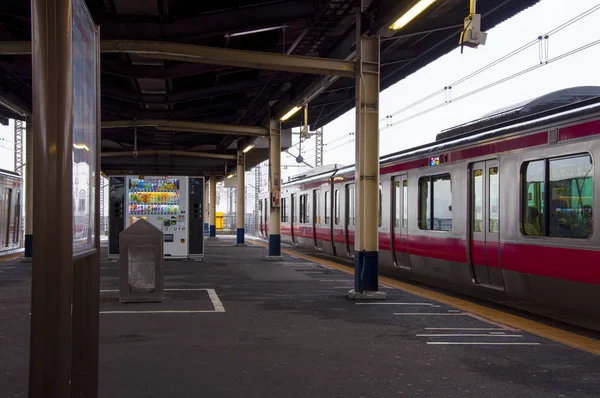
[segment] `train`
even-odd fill
[[[22,177],[17,173],[8,170],[0,169],[0,257],[17,253],[22,251],[23,245],[24,228],[22,207],[23,199],[22,193],[23,183]]]
[[[599,219],[593,215],[600,211],[600,184],[595,184],[596,156],[600,156],[600,87],[586,86],[561,90],[493,112],[467,123],[442,131],[432,143],[380,157],[378,226],[379,230],[379,272],[384,275],[419,282],[456,293],[490,301],[593,330],[600,330],[600,241]],[[330,165],[321,167],[290,179],[281,185],[281,242],[345,259],[351,259],[354,254],[355,211],[354,206],[355,166]],[[259,236],[268,238],[270,204],[268,192],[260,196]]]

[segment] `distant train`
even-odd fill
[[[18,173],[0,169],[0,256],[11,254],[20,250],[23,246],[23,229],[22,204],[23,200],[22,195],[22,178]]]
[[[422,282],[534,312],[600,331],[600,230],[594,214],[600,212],[600,184],[594,184],[596,157],[600,157],[600,87],[579,87],[559,91],[501,110],[483,118],[442,132],[433,143],[382,157],[380,161],[379,232],[379,264],[381,273]],[[354,206],[354,166],[341,167],[333,166],[313,170],[282,185],[281,200],[281,237],[283,242],[345,258],[353,257],[355,215]],[[261,199],[260,235],[268,237],[268,201],[266,193]]]

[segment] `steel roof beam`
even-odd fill
[[[102,129],[121,128],[146,127],[154,127],[160,130],[214,134],[219,134],[243,136],[268,136],[268,129],[261,127],[232,125],[212,123],[184,121],[164,120],[156,120],[149,119],[145,120],[136,120],[108,121],[102,122]]]
[[[133,53],[148,57],[195,63],[220,65],[297,73],[351,77],[355,77],[355,62],[334,59],[289,55],[275,53],[261,52],[202,46],[187,44],[151,41],[134,41],[102,40],[101,45],[101,53]],[[2,41],[0,45],[0,55],[31,55],[31,42],[18,42]]]
[[[234,155],[204,152],[196,152],[177,150],[143,150],[141,151],[118,151],[102,152],[100,157],[124,157],[166,155],[170,155],[190,157],[207,158],[235,160],[236,156]]]

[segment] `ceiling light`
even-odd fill
[[[248,152],[254,147],[254,143],[248,145],[243,149],[243,153],[247,153]]]
[[[80,149],[88,151],[90,151],[89,147],[85,144],[77,144],[77,143],[72,146],[76,149]]]
[[[395,22],[390,26],[390,29],[394,30],[398,30],[406,25],[417,16],[437,0],[421,0],[416,4],[403,15]]]
[[[234,174],[229,174],[227,177],[227,179],[230,179],[234,177]]]
[[[283,116],[280,119],[280,121],[284,121],[288,119],[301,109],[301,107],[297,106],[295,106]]]

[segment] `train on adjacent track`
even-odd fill
[[[559,91],[495,112],[480,119],[442,132],[433,143],[382,157],[380,161],[379,216],[379,273],[433,285],[455,292],[493,301],[600,331],[600,240],[599,219],[593,215],[600,212],[600,185],[594,182],[600,149],[600,87],[577,87]],[[355,166],[334,166],[309,171],[281,185],[281,240],[286,243],[344,258],[353,258],[355,217],[354,202]],[[262,237],[267,238],[270,206],[267,193],[261,196],[259,231]]]
[[[14,172],[0,169],[0,256],[3,256],[15,253],[21,250],[23,246],[23,233],[22,194],[22,189],[23,181],[21,176]]]

